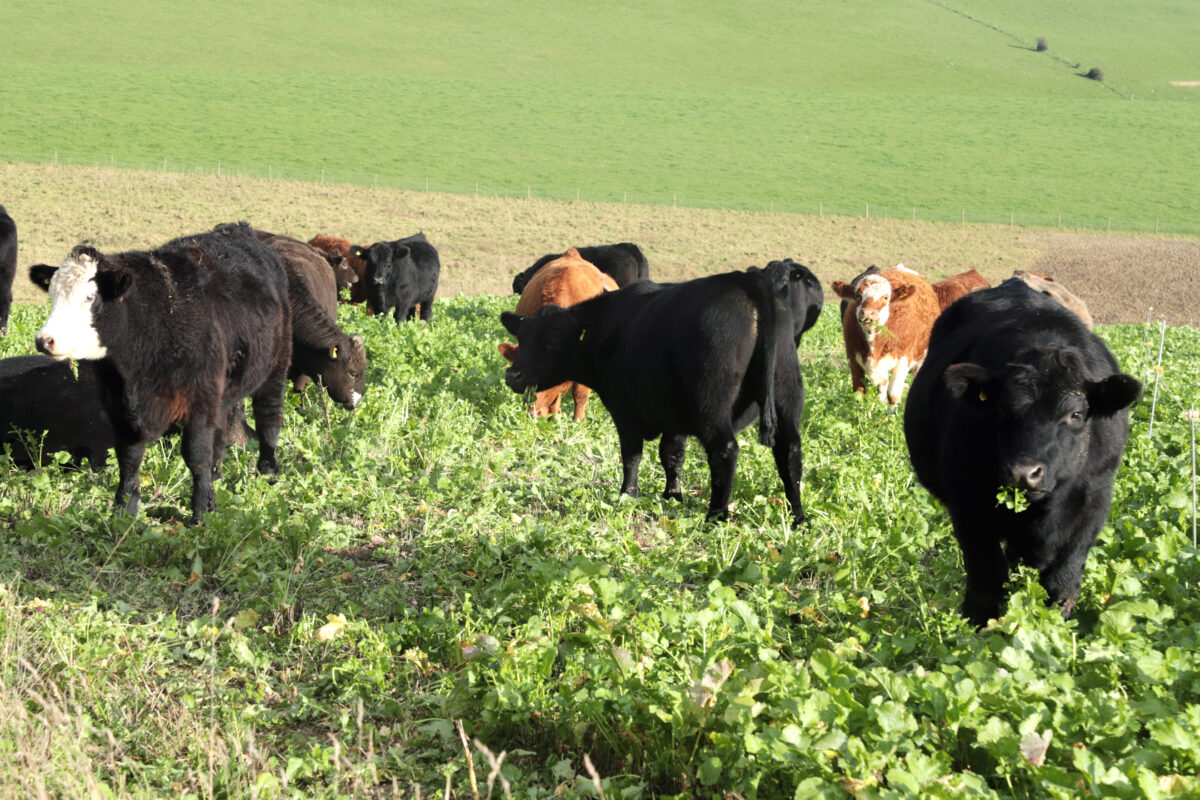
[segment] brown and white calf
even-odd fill
[[[523,317],[530,316],[543,307],[552,304],[565,308],[608,291],[616,291],[618,286],[614,279],[581,257],[577,249],[571,248],[561,257],[542,266],[527,283],[522,291],[515,313]],[[537,393],[531,413],[536,418],[560,412],[562,395],[570,388],[575,402],[573,417],[576,421],[583,419],[590,392],[589,387],[580,383],[566,382]],[[519,352],[519,346],[506,342],[497,345],[499,352],[508,362],[514,362]]]
[[[899,404],[907,375],[918,368],[925,357],[932,326],[940,312],[937,295],[931,285],[914,271],[897,264],[896,267],[863,276],[855,288],[841,280],[832,281],[833,291],[848,301],[842,319],[844,341],[854,390],[865,393],[868,382],[877,389],[880,402]]]

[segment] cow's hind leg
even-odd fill
[[[686,443],[686,435],[664,433],[660,441],[659,452],[660,458],[666,477],[665,487],[662,495],[663,499],[683,500],[680,477],[685,455]]]
[[[573,420],[578,421],[583,419],[585,415],[585,410],[589,399],[590,393],[589,387],[579,383],[571,384],[574,403]]]
[[[638,471],[643,450],[643,441],[639,433],[626,431],[618,427],[618,433],[621,453],[623,474],[622,479],[621,493],[637,498],[639,496],[638,479]]]
[[[266,382],[251,397],[252,405],[259,442],[259,453],[257,468],[260,474],[275,474],[279,471],[276,456],[276,450],[282,423],[282,414],[284,395],[284,380],[281,376]]]
[[[199,524],[204,513],[215,509],[215,494],[213,488],[213,458],[214,426],[193,422],[184,427],[181,445],[183,458],[192,476],[193,484],[191,525]]]
[[[431,321],[432,316],[433,297],[424,300],[420,303],[420,318],[425,322]]]
[[[701,441],[705,448],[711,477],[711,494],[709,508],[707,514],[708,519],[725,519],[728,514],[728,505],[739,452],[736,436],[730,427],[704,437]]]
[[[777,429],[776,438],[773,447],[773,454],[779,477],[783,483],[785,495],[792,513],[793,526],[798,526],[804,523],[806,518],[800,500],[799,489],[802,473],[802,449],[798,430],[794,424],[781,421]]]

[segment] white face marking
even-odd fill
[[[887,280],[877,275],[870,275],[863,279],[859,284],[857,292],[858,316],[860,323],[869,322],[863,328],[869,342],[872,341],[877,328],[886,325],[890,310],[891,286]]]
[[[106,356],[107,350],[100,342],[94,323],[92,307],[97,291],[95,280],[98,262],[87,256],[81,256],[77,259],[68,258],[52,277],[49,287],[52,308],[48,319],[37,335],[42,340],[46,341],[45,352],[55,359],[99,359]]]
[[[351,409],[357,406],[363,394],[355,391],[351,395]]]

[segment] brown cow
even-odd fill
[[[338,281],[339,289],[348,285],[350,289],[350,298],[348,302],[354,304],[366,301],[366,289],[364,278],[367,263],[362,259],[354,255],[354,246],[349,240],[325,235],[318,235],[310,239],[308,244],[329,255],[340,255],[354,276],[354,280],[345,279],[339,274]]]
[[[566,307],[596,296],[606,291],[615,291],[619,288],[613,279],[582,258],[576,248],[570,248],[559,258],[541,267],[523,289],[515,312],[522,317],[528,317],[544,306],[551,304]],[[576,421],[583,419],[590,392],[589,388],[583,384],[567,382],[537,393],[531,413],[535,418],[560,413],[562,394],[571,388],[575,404],[573,417]],[[499,353],[510,362],[514,362],[520,349],[516,345],[506,342],[498,345]]]
[[[976,270],[972,269],[967,271],[944,279],[931,285],[937,296],[940,310],[944,310],[962,296],[979,289],[990,288],[990,284]]]
[[[877,388],[880,402],[899,404],[908,372],[917,370],[925,356],[933,323],[940,312],[937,296],[930,284],[913,270],[898,265],[879,273],[864,276],[855,290],[841,280],[833,281],[832,288],[840,297],[849,300],[842,317],[843,334],[854,390],[866,393],[865,377]]]
[[[1078,297],[1069,291],[1054,279],[1046,275],[1020,270],[1015,270],[1012,277],[1023,281],[1036,291],[1049,297],[1077,315],[1089,331],[1093,329],[1093,321],[1085,303]]]

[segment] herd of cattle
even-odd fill
[[[37,354],[0,360],[0,431],[14,461],[30,468],[56,450],[101,466],[112,448],[119,463],[116,508],[134,516],[140,503],[138,474],[147,444],[172,430],[181,430],[181,454],[193,478],[192,523],[216,506],[213,486],[227,442],[258,438],[258,471],[275,474],[285,385],[317,381],[334,400],[354,409],[365,391],[366,351],[362,337],[346,335],[335,321],[340,288],[370,313],[430,320],[441,268],[437,250],[422,234],[363,247],[326,235],[304,242],[237,223],[173,240],[153,250],[105,254],[86,244],[75,247],[60,266],[33,265],[29,278],[50,295],[51,312],[36,337]],[[899,264],[830,284],[837,295],[852,387],[898,405],[909,373],[915,373],[903,413],[904,432],[915,475],[948,510],[968,575],[963,614],[977,626],[1002,613],[1010,562],[1030,564],[1065,617],[1075,606],[1086,556],[1108,514],[1112,485],[1128,432],[1128,409],[1142,390],[1093,333],[1084,303],[1049,278],[1022,271],[993,289],[975,270],[933,284]],[[678,283],[653,283],[646,258],[635,244],[621,243],[550,253],[513,278],[519,302],[499,320],[516,341],[499,343],[508,387],[530,399],[535,417],[559,412],[563,393],[573,392],[575,419],[583,418],[589,390],[599,393],[617,429],[623,472],[620,491],[636,497],[644,441],[658,438],[667,499],[683,499],[680,475],[688,435],[705,448],[711,479],[709,518],[726,517],[739,451],[737,433],[757,420],[760,442],[771,447],[794,526],[806,521],[801,503],[803,383],[797,349],[823,309],[823,288],[810,269],[789,259]],[[7,322],[16,257],[16,227],[0,205],[0,326]],[[998,490],[1023,491],[1028,507],[1019,511],[996,502]],[[256,431],[243,420],[245,398],[251,399]]]

